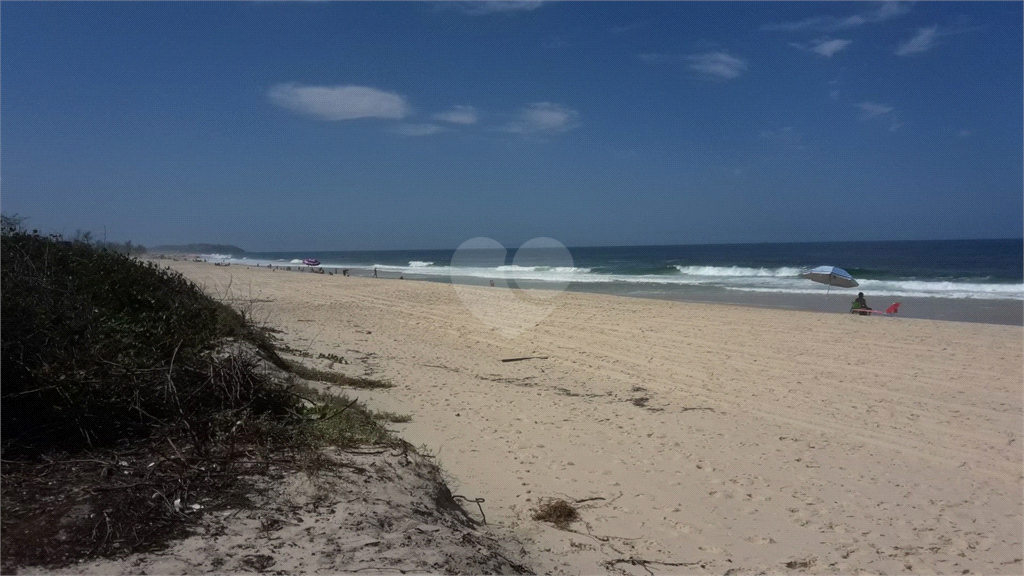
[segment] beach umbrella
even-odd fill
[[[847,288],[851,288],[859,285],[848,272],[844,269],[832,266],[819,266],[815,268],[803,271],[800,275],[800,277],[828,285],[826,293],[826,298],[832,285]]]
[[[320,261],[316,259],[312,258],[307,258],[303,260],[303,264],[310,266],[318,266],[320,265]]]

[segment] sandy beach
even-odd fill
[[[393,381],[395,389],[351,392],[373,408],[412,415],[411,423],[394,425],[402,437],[432,455],[447,473],[453,493],[481,499],[489,528],[521,539],[537,572],[567,574],[885,573],[930,574],[1022,574],[1024,508],[1021,440],[1024,332],[1020,326],[877,317],[638,299],[582,293],[518,294],[499,288],[314,274],[162,260],[214,293],[255,300],[256,312],[294,348],[345,358],[332,369]],[[565,531],[530,518],[544,497],[574,502],[582,518]]]

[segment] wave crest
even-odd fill
[[[720,266],[692,266],[674,265],[678,272],[685,275],[707,277],[777,277],[781,278],[792,277],[798,277],[801,269],[789,267],[771,268],[754,268],[735,266],[724,267]]]

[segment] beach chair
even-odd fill
[[[855,313],[869,316],[873,314],[888,316],[897,314],[901,302],[895,302],[884,311],[869,309],[864,309],[860,308],[855,304],[851,308],[851,314]]]

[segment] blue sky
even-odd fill
[[[1020,237],[1024,231],[1024,56],[1022,2],[546,2],[438,3],[428,2],[3,2],[0,8],[0,57],[2,61],[0,209],[30,217],[30,226],[71,235],[79,228],[142,244],[208,242],[236,244],[250,251],[454,248],[471,237],[486,236],[511,247],[542,235],[572,246],[804,241]]]

